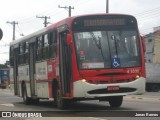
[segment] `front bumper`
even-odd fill
[[[145,79],[144,77],[140,77],[140,78],[134,81],[125,83],[121,83],[107,84],[92,84],[85,82],[81,80],[74,82],[73,89],[74,93],[73,91],[73,97],[78,98],[98,98],[102,97],[117,96],[124,96],[134,94],[143,94],[145,91]],[[119,86],[119,90],[109,91],[108,92],[107,87],[109,87],[110,86]]]

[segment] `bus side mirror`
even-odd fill
[[[2,39],[3,35],[3,33],[1,29],[0,30],[0,41]]]
[[[68,45],[72,44],[72,35],[71,34],[67,34],[67,43]]]
[[[146,52],[146,46],[144,38],[141,36],[142,45],[144,53]]]

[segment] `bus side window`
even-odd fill
[[[48,59],[49,57],[49,36],[50,35],[46,34],[44,36],[44,41],[42,51],[42,58],[44,59]]]
[[[29,61],[28,57],[29,59],[29,52],[28,54],[29,50],[29,46],[28,42],[25,42],[24,45],[24,63],[28,63]]]
[[[37,38],[36,45],[36,60],[38,61],[42,60],[42,51],[43,43],[44,39],[43,41],[43,36],[41,36]]]
[[[19,43],[19,47],[18,58],[18,62],[19,66],[21,64],[23,64],[24,60],[23,54],[24,52],[23,46],[24,47],[23,43],[21,43],[20,45]]]
[[[55,58],[56,56],[56,50],[57,46],[56,48],[57,38],[56,31],[52,31],[51,33],[50,31],[49,37],[50,35],[49,40],[49,56],[50,54],[49,58]]]

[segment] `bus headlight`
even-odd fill
[[[82,82],[86,82],[86,79],[82,79]]]
[[[135,78],[138,79],[141,77],[138,75],[137,74]]]

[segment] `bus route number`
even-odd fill
[[[137,69],[130,69],[132,70],[128,70],[127,73],[139,73],[139,70]]]

